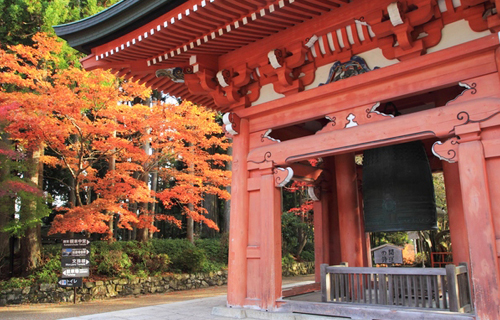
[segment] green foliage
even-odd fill
[[[169,255],[155,252],[151,242],[142,243],[137,241],[116,242],[109,244],[103,241],[98,242],[93,242],[92,247],[92,262],[98,273],[105,276],[127,276],[134,274],[139,276],[160,274],[169,271],[169,266],[171,263]],[[113,265],[117,265],[117,268],[113,269]],[[112,254],[112,258],[107,256]]]
[[[194,242],[196,246],[204,251],[207,258],[215,263],[222,265],[227,265],[228,259],[228,251],[229,253],[228,244],[225,237],[224,239],[198,239]]]
[[[109,267],[110,261],[106,261],[104,253],[109,252],[118,251],[126,254],[131,263],[129,270],[125,270],[121,272],[122,274],[149,275],[159,274],[170,271],[175,272],[202,272],[219,271],[227,266],[227,245],[216,239],[197,240],[196,246],[185,239],[154,239],[145,243],[134,241],[115,242],[111,244],[104,242],[93,242],[92,247],[92,259],[97,272],[102,275],[113,275]],[[101,267],[104,260],[106,262]],[[115,257],[115,260],[121,260]]]
[[[175,266],[175,271],[179,271],[183,272],[188,273],[198,272],[202,270],[203,265],[206,263],[207,259],[204,251],[194,246],[184,251],[180,254],[172,257],[172,261],[174,268]]]
[[[435,173],[431,176],[433,176],[433,180],[435,195],[436,206],[439,208],[446,209],[447,205],[446,201],[446,197],[443,173]]]
[[[300,256],[300,257],[302,261],[310,262],[315,261],[315,258],[314,251],[309,251],[303,250]]]
[[[61,244],[52,244],[48,245],[44,245],[42,248],[42,258],[56,258],[60,259],[61,255],[61,252],[62,248]]]
[[[416,254],[415,259],[415,264],[418,265],[422,265],[426,263],[427,257],[426,259],[426,254],[422,252],[420,252]]]
[[[171,258],[180,255],[185,251],[195,246],[185,239],[152,239],[150,242],[153,248],[156,253],[163,253],[169,255]]]
[[[50,198],[42,193],[35,184],[29,178],[34,175],[37,167],[25,154],[13,149],[8,140],[8,136],[3,130],[4,126],[3,119],[0,119],[0,210],[1,214],[7,214],[11,216],[18,214],[19,218],[12,219],[7,223],[0,227],[0,232],[5,232],[10,234],[11,236],[22,237],[28,229],[39,225],[44,217],[48,216],[51,212],[48,206]]]
[[[59,277],[61,272],[61,264],[60,260],[61,256],[61,245],[47,245],[42,248],[42,262],[41,266],[31,272],[33,273],[26,278],[19,278],[13,277],[6,281],[0,281],[0,290],[12,288],[20,288],[39,283],[57,283]]]
[[[371,247],[374,248],[384,244],[390,243],[399,246],[403,246],[409,242],[408,238],[408,234],[405,232],[375,232],[371,234]]]
[[[118,2],[120,0],[0,0],[0,35],[0,46],[21,44],[28,45],[32,45],[31,37],[39,31],[54,35],[53,26],[75,21],[93,15]],[[83,55],[70,47],[65,43],[61,54],[60,67],[64,68],[69,65],[79,65],[79,60]]]
[[[282,265],[290,265],[294,263],[295,261],[294,257],[289,253],[282,255]]]
[[[0,5],[3,9],[0,13],[0,39],[2,43],[16,44],[20,43],[29,45],[31,36],[39,31],[53,34],[53,26],[82,19],[89,16],[97,13],[120,0],[16,0],[0,0]]]
[[[204,272],[219,271],[227,266],[228,249],[227,242],[223,239],[197,239],[194,245],[185,239],[153,239],[151,243],[156,253],[165,253],[171,258],[172,264],[170,268],[172,271],[191,272]]]
[[[131,261],[127,254],[120,250],[112,250],[105,252],[107,251],[101,252],[102,261],[98,265],[97,270],[100,274],[112,276],[119,276],[126,272],[132,265]]]
[[[293,256],[297,259],[302,259],[302,252],[300,252],[298,257],[295,257],[300,245],[299,240],[299,232],[303,232],[304,235],[307,239],[306,247],[304,247],[304,251],[309,249],[309,253],[305,253],[304,256],[308,259],[312,256],[312,260],[306,260],[307,261],[314,261],[314,249],[313,245],[314,239],[314,230],[312,224],[302,221],[300,217],[291,212],[286,212],[282,214],[281,222],[282,220],[282,255],[285,256],[289,254]],[[308,246],[309,243],[312,246]]]
[[[46,262],[29,277],[34,280],[35,283],[57,283],[59,276],[61,272],[61,263],[60,258],[53,257]]]
[[[18,191],[16,194],[18,202],[28,204],[20,207],[19,216],[20,214],[20,219],[13,219],[0,229],[0,231],[6,232],[13,236],[22,237],[28,229],[35,227],[41,224],[43,218],[47,217],[52,212],[47,205],[46,199],[30,192]],[[2,210],[8,202],[0,200],[0,210]]]
[[[211,261],[207,259],[202,263],[201,269],[200,271],[204,273],[215,272],[225,269],[227,269],[227,263],[220,263]]]
[[[145,243],[134,241],[126,241],[110,243],[103,241],[92,241],[91,246],[91,274],[101,277],[144,277],[152,275],[158,275],[168,272],[184,272],[188,273],[203,272],[215,272],[227,268],[227,256],[228,252],[226,242],[215,239],[204,239],[196,241],[196,246],[184,239],[156,239]],[[0,282],[0,288],[16,288],[35,283],[56,283],[61,273],[61,244],[42,246],[42,265],[34,271],[27,279],[15,278],[5,282]]]
[[[149,256],[144,259],[145,268],[146,267],[150,274],[155,275],[168,271],[169,266],[171,262],[169,257],[165,254],[150,254]]]
[[[0,281],[0,290],[3,290],[17,288],[21,288],[30,286],[33,284],[33,280],[31,279],[13,277],[5,281]]]

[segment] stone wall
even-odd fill
[[[227,271],[221,271],[217,272],[192,274],[177,274],[165,276],[125,279],[115,279],[103,281],[88,282],[84,282],[82,288],[77,288],[77,301],[87,301],[92,300],[143,294],[160,293],[213,286],[220,286],[227,283]],[[54,284],[42,284],[24,288],[4,290],[0,292],[0,307],[11,304],[32,303],[45,303],[66,302],[73,301],[74,290],[71,288],[61,288]]]
[[[284,277],[291,276],[301,275],[314,274],[315,270],[315,263],[313,262],[294,262],[290,264],[282,265],[282,274]]]

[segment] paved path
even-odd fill
[[[38,304],[0,307],[0,320],[56,320],[60,319],[71,320],[124,320],[128,319],[139,320],[151,320],[155,319],[170,320],[186,319],[199,320],[211,319],[216,320],[225,320],[229,319],[210,315],[212,308],[216,306],[225,306],[226,300],[227,286],[207,288],[172,292],[163,294],[142,295],[137,297],[128,297],[74,304],[70,303],[48,304]],[[299,282],[314,280],[313,275],[284,278],[282,284],[287,285]]]

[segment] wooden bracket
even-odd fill
[[[275,185],[277,187],[283,187],[292,179],[293,175],[293,169],[289,167],[285,168],[282,168],[278,167],[274,169]]]
[[[367,15],[367,21],[376,35],[384,55],[388,59],[395,59],[404,60],[425,54],[428,47],[436,45],[441,40],[441,30],[444,25],[440,17],[435,17],[435,13],[439,11],[436,1],[430,0],[409,0],[407,1],[399,1],[391,4],[385,9]],[[385,16],[390,16],[392,19],[384,19]],[[398,45],[395,44],[397,40]]]
[[[437,140],[433,145],[431,149],[434,155],[441,160],[446,161],[452,163],[458,162],[458,145],[459,143],[457,137],[453,137],[443,142]]]
[[[239,130],[240,123],[241,119],[234,113],[228,113],[230,112],[223,114],[223,121],[224,127],[223,127],[226,134],[226,135],[233,136],[239,134],[238,130]]]
[[[306,63],[306,56],[308,55],[310,48],[309,46],[311,41],[305,44],[303,41],[298,41],[285,48],[279,48],[272,50],[268,53],[268,61],[263,61],[259,68],[261,76],[261,85],[272,83],[276,92],[286,95],[300,92],[304,90],[304,86],[314,82],[314,73],[317,66],[313,63]],[[303,73],[307,76],[299,77]]]
[[[320,201],[321,199],[321,187],[319,186],[309,186],[308,189],[308,194],[310,198],[314,201]]]

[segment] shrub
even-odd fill
[[[149,255],[149,257],[145,258],[144,261],[145,266],[149,272],[149,274],[157,275],[168,271],[171,263],[171,261],[168,255],[166,254],[154,254],[154,253]]]
[[[191,247],[181,253],[172,257],[172,267],[175,271],[179,270],[179,271],[187,273],[200,272],[207,259],[206,258],[204,251],[194,246]]]
[[[228,249],[227,242],[222,239],[200,239],[196,240],[195,245],[191,244],[187,239],[152,239],[151,244],[154,252],[158,254],[167,254],[172,263],[170,267],[171,271],[192,272],[203,272],[218,271],[227,267],[228,255]]]
[[[315,261],[315,257],[314,252],[308,251],[302,251],[300,257],[302,261],[306,261],[308,262]]]
[[[183,252],[194,247],[195,246],[186,239],[154,239],[150,241],[153,251],[158,254],[166,254],[172,258],[175,256],[181,255]]]
[[[147,271],[140,269],[142,270],[138,270],[136,273],[136,276],[140,278],[144,278],[150,275],[146,272]]]
[[[227,265],[228,261],[228,248],[226,244],[228,242],[221,239],[199,239],[195,241],[196,247],[200,248],[205,252],[207,259],[213,262],[218,264]]]
[[[207,273],[212,272],[216,272],[227,268],[227,264],[223,263],[214,262],[207,259],[202,265],[201,268],[201,272]]]
[[[294,263],[295,261],[294,257],[290,254],[286,254],[282,256],[282,265],[290,265]]]
[[[21,288],[31,286],[33,283],[33,279],[29,279],[13,277],[8,280],[2,281],[0,281],[0,290],[10,289],[17,288]]]
[[[101,252],[102,257],[102,261],[98,265],[97,270],[100,274],[104,275],[113,276],[117,276],[126,273],[132,264],[130,259],[127,254],[120,250],[112,250],[105,252]]]
[[[42,258],[46,259],[50,259],[55,258],[60,259],[61,256],[62,246],[61,244],[52,244],[50,245],[43,245],[42,248]]]
[[[58,279],[61,272],[61,262],[59,257],[54,257],[49,259],[29,277],[37,283],[57,283]]]

